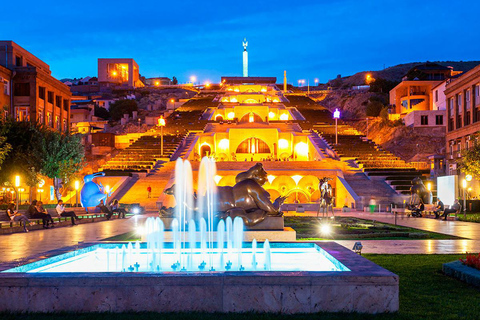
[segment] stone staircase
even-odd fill
[[[179,158],[184,158],[188,149],[190,148],[196,137],[196,133],[194,132],[189,132],[184,138],[177,148],[173,154],[170,159],[170,161],[175,161]]]
[[[132,185],[119,200],[122,203],[139,203],[147,209],[145,210],[157,210],[156,202],[162,193],[174,170],[175,166],[175,162],[171,161],[164,165],[151,175],[143,176]],[[150,185],[152,189],[152,193],[150,198],[147,197],[147,189]]]
[[[371,198],[373,197],[377,203],[383,207],[390,205],[392,203],[401,203],[405,198],[404,196],[400,195],[393,190],[390,185],[386,183],[384,179],[380,178],[371,179],[364,173],[360,171],[354,172],[345,175],[345,179],[350,186],[360,198],[360,203],[357,203],[357,207],[360,209],[368,205]]]

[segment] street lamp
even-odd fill
[[[24,188],[20,188],[18,189],[19,193],[19,202],[21,205],[21,197],[22,193],[26,190]],[[18,211],[18,208],[17,209]]]
[[[192,85],[194,85],[197,79],[196,76],[192,76],[191,75],[190,80],[192,83]]]
[[[464,218],[466,218],[466,194],[467,184],[467,180],[465,179],[463,179],[462,184],[463,189],[464,205]]]
[[[314,79],[315,85],[316,86],[317,86],[319,81],[318,78],[316,78]]]
[[[335,120],[335,138],[336,136],[335,143],[337,146],[338,142],[338,120],[340,117],[340,112],[337,107],[334,112],[333,116]]]
[[[78,180],[77,179],[74,183],[74,185],[76,192],[76,200],[75,207],[79,206],[78,205],[78,194],[79,184],[80,184]]]
[[[158,120],[158,126],[160,126],[161,130],[161,156],[163,156],[163,128],[166,124],[166,122],[162,115]]]
[[[17,194],[16,195],[16,209],[19,210],[19,200],[18,189],[20,186],[20,177],[21,176],[17,175],[15,177],[15,185]]]

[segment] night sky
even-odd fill
[[[351,1],[347,0],[309,1],[202,1],[96,1],[33,1],[26,0],[2,2],[2,24],[0,39],[14,41],[50,65],[53,75],[59,79],[97,75],[97,58],[134,58],[140,67],[140,73],[147,77],[160,76],[177,77],[182,83],[195,74],[199,81],[218,82],[221,75],[242,75],[242,41],[245,36],[249,43],[249,75],[254,76],[274,76],[283,81],[283,70],[287,70],[288,82],[296,84],[299,79],[319,80],[324,83],[338,74],[347,75],[366,70],[378,70],[401,63],[431,60],[480,60],[479,21],[480,1],[447,0],[427,1]]]

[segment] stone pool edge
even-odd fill
[[[399,311],[399,280],[398,276],[334,242],[315,242],[322,248],[352,271],[342,272],[234,272],[204,272],[181,274],[172,272],[160,274],[150,273],[46,273],[40,274],[18,273],[0,273],[0,311],[23,312],[123,312],[127,311],[180,312],[246,312],[251,311],[258,312],[287,313],[342,312],[378,313]],[[87,247],[96,243],[81,243],[81,244],[52,251],[26,259],[23,263],[29,263],[73,250]],[[0,264],[0,271],[18,266],[18,263]]]

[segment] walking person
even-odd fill
[[[147,198],[151,198],[151,193],[152,189],[150,185],[147,187]]]
[[[20,222],[21,226],[22,224],[25,232],[29,232],[29,230],[27,228],[27,224],[30,224],[30,222],[28,218],[24,215],[19,213],[15,209],[15,204],[12,203],[8,205],[6,212],[7,212],[7,216],[9,217],[11,221]]]
[[[75,211],[69,211],[67,212],[63,203],[63,200],[59,200],[57,205],[56,207],[56,211],[59,216],[64,217],[70,217],[71,219],[72,226],[78,224],[74,221],[78,220],[78,218],[74,212]]]
[[[372,196],[369,202],[370,212],[371,213],[373,214],[375,210],[376,205],[376,201],[374,197]]]

